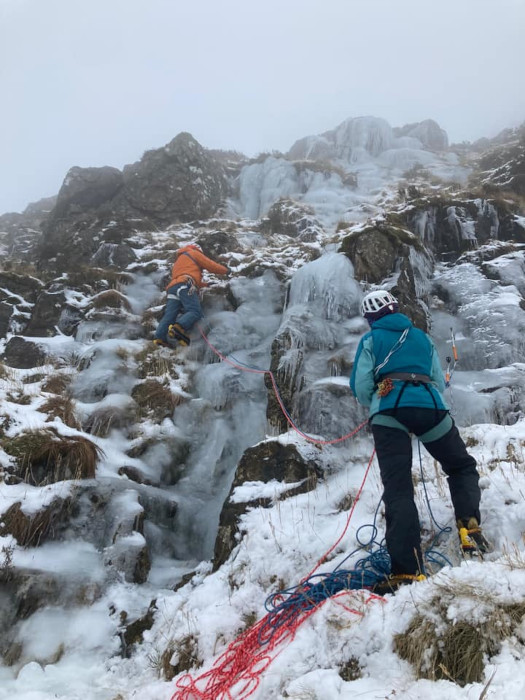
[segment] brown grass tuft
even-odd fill
[[[141,417],[151,416],[153,420],[161,422],[165,417],[171,417],[177,405],[181,403],[181,397],[173,393],[167,386],[155,379],[146,379],[145,381],[136,385],[132,390],[131,395],[138,405]]]
[[[91,414],[83,426],[85,431],[98,437],[107,437],[113,429],[118,429],[129,428],[137,421],[138,415],[138,411],[136,405],[129,405],[123,408],[112,406],[99,408]]]
[[[71,503],[70,499],[55,498],[52,502],[35,513],[28,515],[24,513],[20,502],[15,502],[4,512],[0,525],[0,535],[10,534],[14,537],[18,544],[24,547],[40,545],[56,527],[57,522],[63,522],[71,511]]]
[[[350,657],[350,659],[343,664],[339,669],[339,676],[346,682],[351,682],[357,680],[362,677],[362,669],[358,659],[355,657]]]
[[[198,656],[198,646],[196,638],[192,635],[188,635],[178,642],[171,640],[161,657],[161,661],[160,670],[164,679],[168,681],[172,680],[178,674],[198,668],[203,665]],[[175,663],[173,664],[171,660],[175,655]]]
[[[48,399],[40,408],[39,410],[48,415],[47,422],[58,418],[66,425],[75,429],[80,429],[81,423],[75,412],[75,405],[72,399],[67,396],[53,396]]]
[[[106,308],[123,309],[126,311],[131,312],[131,306],[127,298],[120,292],[115,289],[105,291],[101,292],[92,298],[91,302],[93,307],[98,310]]]
[[[149,377],[158,377],[169,376],[176,379],[180,376],[177,367],[181,362],[177,355],[174,351],[167,349],[164,351],[153,346],[147,348],[136,356],[136,360],[138,364],[138,377],[145,380]]]
[[[103,451],[91,441],[82,436],[60,436],[54,428],[23,432],[13,438],[4,440],[4,450],[16,459],[16,471],[18,476],[27,483],[39,486],[64,480],[75,479],[89,479],[95,477],[97,463],[103,455]]]
[[[75,288],[79,288],[86,287],[90,289],[117,289],[120,285],[122,281],[122,276],[120,272],[87,266],[78,266],[75,270],[68,272],[67,277],[68,286]]]
[[[72,380],[72,376],[65,374],[55,374],[48,377],[45,381],[42,386],[42,391],[45,392],[57,394],[64,394],[67,390]]]
[[[412,664],[417,677],[431,680],[448,679],[462,686],[471,683],[482,682],[484,674],[484,659],[496,655],[499,651],[503,640],[516,634],[525,614],[525,602],[497,606],[493,601],[482,622],[473,622],[466,620],[451,621],[447,615],[447,607],[442,605],[442,598],[432,600],[429,607],[433,612],[433,620],[419,613],[414,617],[406,631],[394,637],[394,649],[401,658]],[[469,589],[461,594],[480,598],[480,605],[486,602],[483,595],[477,596],[475,589]]]

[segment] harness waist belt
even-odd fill
[[[379,381],[386,379],[414,382],[426,383],[430,383],[432,382],[431,378],[427,375],[415,373],[402,373],[391,373],[379,376]]]

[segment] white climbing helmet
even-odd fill
[[[363,299],[361,303],[361,314],[366,318],[373,319],[377,319],[388,313],[392,313],[397,312],[399,307],[397,299],[389,292],[385,290],[377,290],[367,294]]]

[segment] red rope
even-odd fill
[[[287,624],[275,625],[268,624],[270,613],[231,642],[225,651],[217,660],[211,669],[194,679],[190,674],[185,674],[176,681],[177,691],[172,695],[171,700],[245,700],[255,692],[259,685],[262,674],[283,649],[276,651],[276,647],[287,641],[292,641],[299,627],[327,601],[327,597],[316,606],[301,612]],[[303,580],[308,579],[312,574],[326,559],[342,539],[347,531],[357,503],[362,493],[374,456],[375,450],[368,463],[364,476],[341,535],[335,543],[319,560],[313,569]],[[364,602],[368,604],[371,600],[383,600],[371,592]],[[361,616],[361,611],[343,606],[347,611]]]
[[[334,544],[329,549],[318,561],[314,567],[302,580],[303,581],[308,580],[316,570],[316,569],[327,561],[328,557],[342,540],[348,530],[353,513],[360,498],[367,478],[375,455],[375,449],[374,449],[367,465],[364,476],[349,513],[346,524],[341,534]]]
[[[239,370],[266,375],[269,374],[274,393],[281,410],[287,421],[293,430],[306,440],[315,444],[324,445],[335,444],[346,440],[353,436],[367,424],[366,420],[350,432],[338,438],[330,440],[322,440],[311,437],[298,428],[288,413],[279,392],[276,380],[272,371],[255,368],[244,367],[236,363],[225,356],[211,343],[200,327],[199,330],[203,339],[213,352],[224,362]]]

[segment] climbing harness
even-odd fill
[[[196,284],[192,277],[186,274],[186,282],[178,282],[175,286],[179,288],[172,292],[168,292],[167,298],[178,299],[180,302],[180,293],[184,290],[186,290],[188,295],[192,295],[198,291]]]

